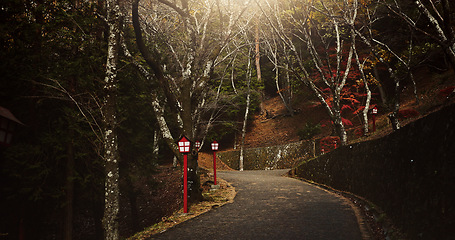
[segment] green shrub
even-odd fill
[[[307,140],[311,139],[315,136],[321,132],[321,126],[320,124],[316,124],[306,123],[304,127],[297,132],[299,133],[297,133],[301,140]]]

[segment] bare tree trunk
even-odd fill
[[[171,133],[164,116],[164,109],[161,102],[159,100],[158,96],[154,93],[152,93],[152,99],[151,101],[154,112],[163,138],[166,142],[169,147],[174,154],[174,155],[179,156],[181,155],[178,150],[178,148]],[[179,157],[179,161],[181,162],[183,161],[181,157]]]
[[[365,89],[367,93],[367,98],[365,102],[365,107],[363,111],[362,110],[363,118],[363,125],[364,133],[362,134],[367,135],[369,131],[368,113],[370,108],[371,96],[372,95],[368,85],[368,83],[367,79],[364,80],[365,84]]]
[[[153,151],[153,156],[157,158],[159,154],[159,141],[160,137],[159,130],[155,130],[154,133]]]
[[[178,160],[176,156],[174,154],[173,161],[173,166],[175,169],[178,165]]]
[[[262,82],[262,77],[260,63],[260,44],[259,39],[260,41],[259,28],[259,18],[256,18],[255,29],[255,62],[257,74],[257,79],[259,83]],[[260,109],[261,115],[264,111],[268,111],[265,109],[264,108],[264,104],[265,92],[263,91],[261,91],[261,99],[259,107]]]
[[[342,146],[347,145],[347,134],[344,125],[342,121],[341,110],[340,102],[340,98],[339,94],[334,94],[333,113],[332,121],[333,121],[336,134],[340,137],[340,141]]]
[[[285,81],[284,89],[285,89],[284,94],[287,104],[288,105],[290,110],[291,110],[293,114],[294,112],[292,101],[293,95],[291,81],[290,82],[289,68],[287,62],[286,64],[285,62],[286,83]]]
[[[400,129],[401,127],[401,125],[398,118],[398,114],[400,107],[400,103],[399,96],[400,86],[398,81],[395,81],[394,96],[392,101],[393,101],[392,109],[392,113],[389,114],[388,117],[390,120],[392,127],[393,130],[395,131]]]
[[[255,61],[257,74],[257,78],[258,82],[261,82],[262,80],[261,75],[260,58],[260,54],[259,29],[259,20],[256,20],[255,33]]]
[[[413,73],[412,73],[410,69],[409,72],[409,76],[411,81],[413,85],[413,92],[416,103],[414,104],[419,104],[420,102],[419,97],[417,91],[417,85],[415,81]]]
[[[365,102],[365,107],[363,111],[362,110],[363,120],[363,133],[366,137],[367,133],[368,135],[369,129],[368,114],[370,105],[371,97],[371,92],[369,88],[368,81],[364,71],[364,66],[363,68],[365,62],[362,63],[359,58],[356,46],[356,36],[355,32],[352,28],[351,31],[351,38],[353,49],[354,55],[356,60],[357,66],[361,74],[364,83],[366,94],[367,92],[367,98]]]
[[[401,90],[400,85],[400,81],[397,76],[393,73],[391,68],[389,66],[389,73],[392,77],[394,81],[395,86],[394,87],[394,95],[392,101],[392,113],[388,116],[391,122],[392,128],[395,131],[400,129],[401,125],[398,118],[398,114],[400,107],[400,94]]]
[[[236,78],[234,78],[235,62],[237,54],[236,55],[235,53],[234,58],[232,62],[231,77],[231,84],[233,88],[235,94],[239,94],[238,93],[236,89],[234,79]]]
[[[249,112],[250,102],[250,93],[251,73],[251,69],[250,64],[251,66],[251,61],[252,60],[248,59],[248,70],[249,74],[247,76],[247,94],[245,112],[242,130],[241,142],[240,149],[239,168],[240,172],[244,170],[244,149],[246,130]]]
[[[245,111],[245,115],[243,123],[242,132],[240,149],[239,166],[239,170],[242,171],[244,170],[244,148],[246,131],[248,115],[249,111],[250,98],[250,94],[248,90],[246,106]]]
[[[121,26],[118,0],[107,0],[107,21],[109,29],[108,42],[108,53],[106,67],[105,87],[104,87],[106,95],[103,110],[104,136],[104,150],[105,174],[105,202],[103,224],[105,234],[104,238],[107,240],[119,240],[118,226],[119,200],[119,159],[117,135],[116,105],[117,85],[117,67],[119,55],[120,25]]]

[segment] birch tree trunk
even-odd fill
[[[107,0],[107,21],[109,29],[108,42],[108,53],[106,65],[106,74],[104,86],[106,96],[105,97],[103,109],[104,139],[104,149],[105,177],[105,205],[104,210],[103,225],[105,233],[104,239],[109,240],[115,240],[119,239],[118,225],[119,199],[119,159],[117,135],[116,103],[117,89],[117,76],[119,52],[120,30],[120,10],[118,0]]]
[[[364,66],[366,61],[362,62],[361,61],[358,54],[356,46],[356,36],[355,32],[352,28],[351,31],[351,38],[353,49],[353,51],[357,65],[364,83],[364,85],[367,96],[364,107],[365,107],[363,111],[362,110],[363,120],[363,135],[368,135],[369,129],[368,114],[370,106],[371,98],[372,94],[368,84],[368,80],[364,71]]]
[[[389,114],[388,117],[389,118],[391,122],[392,128],[394,131],[399,130],[401,127],[401,125],[398,118],[398,114],[400,107],[400,81],[399,81],[395,79],[394,82],[395,86],[394,87],[394,96],[392,100],[392,113]]]
[[[364,82],[365,90],[367,94],[367,98],[365,102],[365,107],[363,111],[362,110],[363,120],[363,130],[364,128],[363,134],[366,135],[369,133],[369,129],[368,114],[370,107],[371,98],[372,94],[368,84],[368,80],[364,77]],[[364,76],[365,76],[364,74],[362,73]]]
[[[251,66],[250,68],[251,63],[250,56],[248,59],[248,67],[247,82],[247,92],[246,103],[244,119],[242,129],[241,144],[240,149],[239,166],[239,170],[242,171],[244,170],[244,149],[246,130],[249,112],[250,102],[250,96],[251,72]]]
[[[340,96],[339,94],[334,94],[333,112],[333,116],[332,119],[337,136],[340,137],[340,141],[342,146],[347,145],[347,135],[342,119],[341,113]]]

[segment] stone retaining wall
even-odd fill
[[[455,235],[455,163],[455,104],[443,109],[424,118],[420,119],[381,139],[364,142],[340,148],[316,158],[306,161],[292,171],[300,177],[338,189],[351,192],[367,199],[382,208],[404,232],[408,234],[409,239],[452,239]]]
[[[277,146],[244,149],[244,170],[282,169],[295,167],[302,160],[314,157],[314,141],[301,141],[288,144]],[[239,162],[240,150],[233,150],[235,151],[221,152],[217,153],[217,157],[230,167],[237,170],[239,169]]]

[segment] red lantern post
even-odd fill
[[[194,147],[195,145],[196,150],[199,151],[199,149],[201,145],[202,144],[198,141],[196,141]]]
[[[216,151],[218,151],[219,145],[220,144],[215,141],[211,143],[212,150],[213,152],[213,160],[214,158],[213,162],[214,176],[214,185],[217,185],[216,174]]]
[[[374,133],[376,129],[376,125],[375,123],[376,119],[375,118],[378,112],[378,110],[376,106],[373,108],[372,107],[371,115],[372,113],[373,125],[373,131]]]
[[[188,196],[188,177],[187,173],[188,169],[188,164],[187,155],[190,151],[191,143],[185,136],[182,136],[178,142],[179,152],[184,154],[184,167],[183,171],[184,175],[184,213],[187,213],[188,211],[188,200],[187,202]]]

